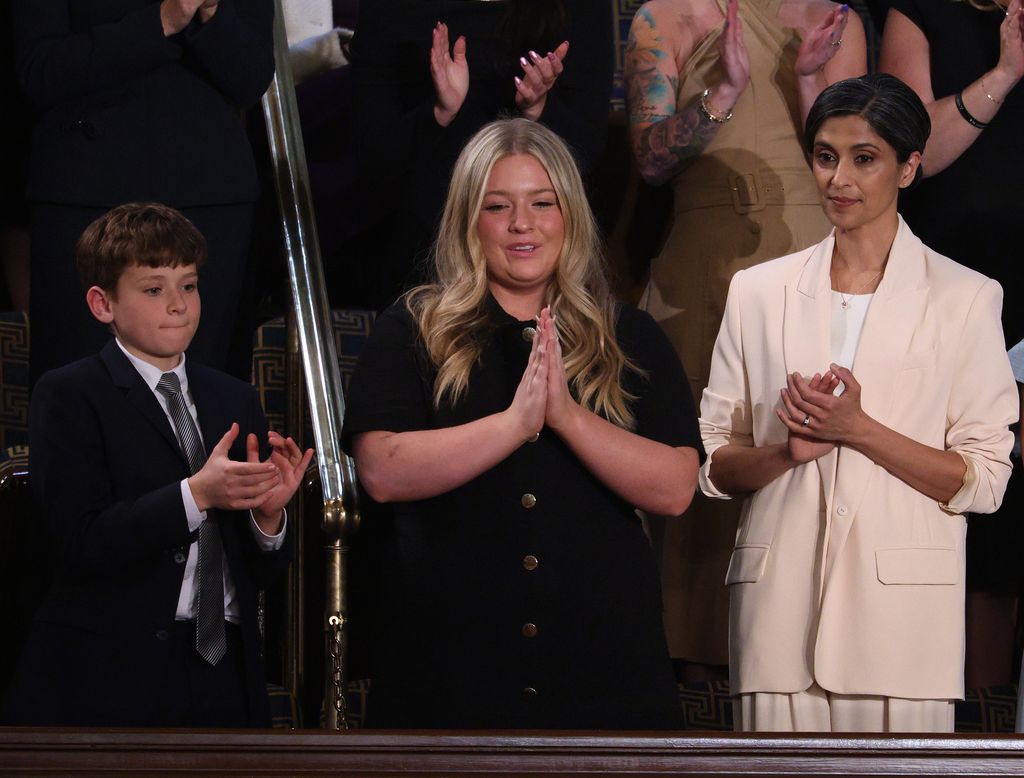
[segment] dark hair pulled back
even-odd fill
[[[899,162],[905,162],[914,151],[923,153],[931,128],[930,119],[923,103],[915,92],[897,77],[883,73],[878,73],[836,82],[822,91],[810,109],[805,126],[804,141],[806,152],[812,153],[816,136],[824,122],[830,118],[853,115],[863,118],[877,134],[895,150]],[[922,171],[919,165],[913,185],[921,179]]]

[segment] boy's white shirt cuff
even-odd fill
[[[281,528],[277,534],[271,536],[263,532],[258,525],[251,511],[249,512],[250,518],[250,525],[254,539],[255,539],[261,551],[267,552],[279,550],[283,544],[287,527],[287,513],[286,509],[282,509],[283,513]]]
[[[192,493],[187,479],[181,480],[181,491],[184,507],[186,519],[190,532],[195,532],[206,517],[206,512],[199,510]]]

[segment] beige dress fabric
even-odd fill
[[[938,733],[954,731],[954,700],[920,700],[881,696],[832,694],[814,683],[809,689],[795,694],[755,693],[738,695],[734,703],[734,727],[738,731],[781,732],[925,732]]]
[[[815,184],[802,150],[798,97],[793,67],[800,40],[795,30],[781,27],[776,18],[779,0],[741,0],[739,11],[751,67],[751,80],[734,108],[732,120],[722,126],[703,154],[673,179],[674,219],[665,246],[651,266],[651,277],[640,304],[661,324],[680,356],[689,377],[694,398],[700,398],[708,379],[711,357],[732,275],[739,270],[821,241],[831,228],[821,209]],[[698,494],[684,518],[666,523],[662,565],[666,632],[671,655],[695,662],[725,665],[728,661],[728,594],[724,581],[736,531],[740,502],[712,502]],[[680,109],[724,78],[718,60],[719,27],[700,42],[683,70],[677,104]],[[725,0],[715,0],[725,14]]]

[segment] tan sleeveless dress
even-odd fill
[[[821,209],[815,184],[802,150],[800,113],[794,63],[801,39],[794,30],[782,27],[776,18],[780,0],[741,0],[739,10],[751,71],[750,82],[735,105],[732,120],[722,126],[703,154],[673,179],[674,215],[671,230],[661,254],[652,262],[651,277],[640,303],[660,323],[681,357],[698,404],[708,378],[712,351],[723,313],[730,278],[737,271],[821,241],[831,228]],[[667,522],[664,539],[663,580],[666,631],[672,656],[696,662],[727,664],[728,593],[723,581],[733,546],[741,501],[711,501],[698,494],[684,518]],[[718,58],[719,26],[697,45],[681,74],[677,107],[681,110],[703,92],[725,80]],[[726,0],[716,0],[724,16]]]

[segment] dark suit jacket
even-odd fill
[[[51,535],[55,582],[35,618],[6,706],[4,718],[18,724],[161,726],[154,703],[168,675],[169,645],[190,539],[179,483],[189,475],[188,465],[159,402],[113,340],[99,354],[45,374],[35,388],[30,409],[31,468],[34,499]],[[220,512],[223,545],[241,609],[245,667],[251,722],[270,725],[257,626],[257,590],[288,564],[290,544],[275,552],[260,553],[252,536],[249,512]],[[207,452],[236,420],[242,428],[229,456],[244,460],[246,434],[254,432],[264,441],[268,427],[252,387],[217,371],[189,362],[186,369]]]
[[[255,201],[259,189],[252,155],[238,111],[256,102],[267,88],[273,74],[273,0],[222,0],[209,23],[194,21],[180,34],[164,38],[159,15],[160,0],[13,0],[18,72],[25,91],[42,111],[34,132],[29,191],[31,200],[76,205],[114,205],[128,201],[159,201],[178,207]]]

